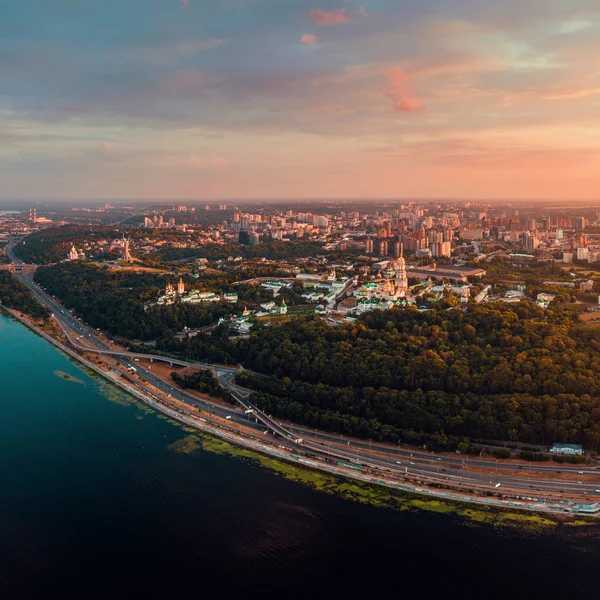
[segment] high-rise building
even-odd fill
[[[365,243],[365,252],[368,254],[373,254],[374,250],[374,243],[372,238],[368,238]]]
[[[35,207],[31,207],[29,211],[29,219],[31,222],[35,222],[37,219],[37,210]]]
[[[429,248],[433,257],[450,257],[452,253],[451,243],[449,242],[438,241],[430,244]]]
[[[525,232],[522,236],[522,243],[525,250],[530,252],[536,250],[539,244],[539,240],[535,236],[528,232]]]
[[[589,256],[589,251],[587,247],[579,247],[581,248],[577,248],[576,253],[577,259],[580,260],[588,260]]]

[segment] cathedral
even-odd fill
[[[397,259],[390,263],[388,271],[386,273],[386,277],[384,281],[379,283],[378,288],[379,296],[387,300],[395,301],[401,298],[405,298],[408,292],[408,280],[405,260],[402,255]]]
[[[382,301],[395,303],[401,300],[406,301],[409,289],[407,272],[405,260],[401,254],[396,260],[390,262],[384,273],[378,273],[379,281],[363,285],[355,292],[355,296],[361,301]]]

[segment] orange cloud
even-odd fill
[[[420,110],[423,106],[421,101],[410,84],[408,76],[401,67],[381,72],[387,81],[388,85],[387,95],[393,100],[393,108],[400,111],[412,112]]]
[[[300,39],[300,42],[305,45],[312,45],[316,44],[318,40],[317,36],[310,34],[303,34]]]
[[[584,98],[590,96],[600,94],[600,88],[594,88],[590,89],[585,89],[577,90],[570,92],[557,93],[544,96],[545,98],[553,100],[572,99]]]
[[[307,13],[307,17],[317,25],[322,26],[326,26],[350,22],[351,18],[349,17],[347,9],[343,8],[344,9],[334,10],[328,12],[321,9],[313,9]]]

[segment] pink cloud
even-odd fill
[[[414,112],[424,108],[421,101],[410,84],[408,76],[402,68],[396,68],[381,72],[387,81],[388,85],[387,95],[393,100],[393,106],[395,110],[410,112]]]
[[[316,44],[318,40],[317,36],[316,36],[312,34],[303,34],[300,39],[300,42],[305,45],[312,45]]]
[[[334,10],[328,12],[321,9],[313,9],[307,13],[307,17],[314,23],[319,26],[326,26],[350,22],[351,19],[346,8]]]
[[[306,15],[312,22],[319,26],[326,26],[351,22],[354,17],[368,18],[370,15],[363,6],[356,10],[349,10],[345,8],[339,9],[337,10],[325,11],[321,9],[314,9],[308,12]]]
[[[191,5],[190,4],[190,0],[180,0],[182,4],[183,4],[187,6]]]

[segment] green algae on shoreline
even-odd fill
[[[67,381],[80,384],[84,384],[85,383],[81,380],[63,371],[57,370],[55,370],[53,374]]]
[[[578,529],[599,525],[595,520],[583,518],[571,518],[567,520],[556,519],[549,515],[491,507],[482,507],[454,501],[437,499],[376,485],[313,469],[277,458],[273,458],[248,449],[236,446],[218,437],[203,434],[189,436],[181,441],[187,453],[192,453],[201,446],[203,450],[216,454],[248,459],[286,479],[309,486],[315,490],[364,504],[400,511],[419,510],[457,516],[470,525],[490,525],[500,528],[516,529],[531,534],[541,534],[552,533],[565,526],[574,527]]]
[[[144,403],[136,399],[133,395],[122,389],[112,382],[102,377],[98,377],[94,382],[101,395],[110,402],[125,407],[134,407],[146,414],[155,414],[155,411]]]

